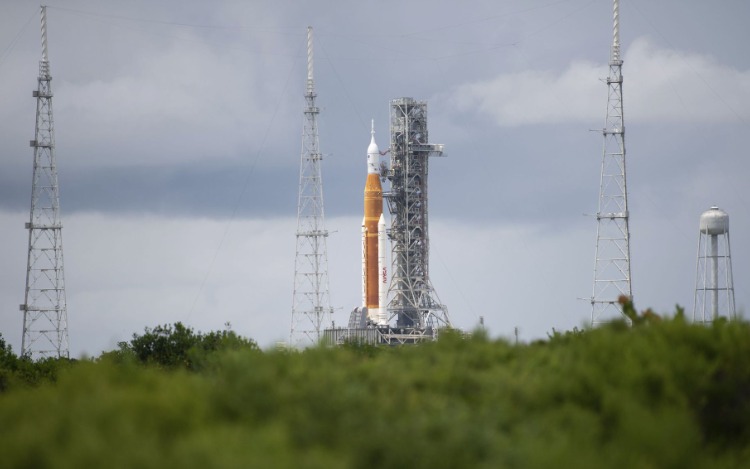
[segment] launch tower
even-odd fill
[[[29,142],[34,151],[33,172],[30,217],[25,226],[29,233],[27,270],[24,303],[19,307],[23,314],[23,329],[21,354],[32,358],[69,357],[67,314],[63,261],[62,226],[60,217],[59,194],[55,153],[51,79],[47,46],[46,6],[41,6],[41,27],[42,55],[39,65],[38,85],[32,96],[36,98],[36,115],[35,138]]]
[[[609,65],[607,115],[603,131],[604,141],[597,219],[597,234],[594,273],[593,291],[591,299],[592,311],[592,324],[596,325],[618,318],[624,318],[629,321],[622,313],[618,300],[622,295],[632,299],[629,236],[629,214],[628,210],[626,177],[622,86],[623,82],[619,35],[619,1],[614,0],[613,31],[613,40]]]
[[[429,278],[428,195],[427,184],[429,156],[443,156],[443,145],[428,143],[426,103],[409,98],[391,100],[390,130],[391,130],[390,150],[381,154],[375,141],[373,126],[370,145],[367,150],[367,176],[364,193],[364,217],[362,223],[362,305],[352,311],[346,328],[332,328],[324,330],[324,337],[329,343],[340,344],[349,341],[389,345],[412,344],[436,339],[441,328],[451,327],[446,307],[440,303]],[[386,238],[390,239],[392,270],[389,285],[386,263]],[[383,197],[387,202],[391,216],[390,229],[386,229],[387,224],[383,213]],[[380,164],[380,155],[390,152],[390,168]],[[390,181],[390,190],[383,192],[380,179]]]
[[[430,156],[443,156],[443,144],[428,144],[427,113],[427,103],[409,98],[400,98],[390,101],[390,167],[386,176],[390,183],[390,190],[384,194],[391,214],[391,227],[389,233],[392,251],[392,275],[389,290],[388,314],[391,318],[396,317],[396,328],[402,328],[417,335],[435,336],[439,327],[451,327],[446,307],[440,303],[429,277],[428,192],[428,164]]]
[[[302,141],[297,222],[294,288],[290,338],[290,346],[312,345],[322,337],[323,327],[332,321],[332,308],[330,307],[327,251],[328,231],[325,229],[321,164],[322,158],[319,148],[317,120],[319,109],[315,104],[316,95],[313,76],[313,38],[312,27],[307,28],[307,77]]]

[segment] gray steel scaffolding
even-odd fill
[[[392,275],[388,295],[390,299],[388,304],[389,322],[395,317],[397,330],[418,331],[422,334],[435,337],[439,328],[451,326],[446,306],[441,304],[430,280],[429,271],[428,196],[428,164],[430,156],[443,156],[443,145],[428,143],[427,114],[427,103],[409,98],[401,98],[390,101],[390,167],[385,175],[390,182],[390,190],[384,193],[391,216],[391,226],[388,234],[391,241],[392,255]]]

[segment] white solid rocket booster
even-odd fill
[[[366,268],[367,262],[367,230],[364,216],[363,219],[361,229],[362,242],[361,259],[362,266],[361,279],[362,279],[361,286],[362,304],[362,308],[367,307],[367,288],[366,284],[367,272]]]
[[[384,216],[381,212],[378,224],[378,269],[380,277],[379,280],[379,307],[377,321],[378,325],[386,325],[388,320],[386,303],[387,301],[387,274],[386,251],[386,228]]]

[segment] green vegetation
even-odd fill
[[[11,348],[0,334],[0,395],[9,389],[21,386],[32,386],[44,383],[53,382],[56,380],[59,370],[68,367],[75,360],[59,359],[45,359],[34,362],[26,357],[18,357],[14,355]],[[2,402],[0,399],[0,406]]]
[[[635,327],[617,323],[593,330],[554,333],[545,341],[515,345],[477,333],[469,338],[445,332],[438,342],[402,348],[378,348],[355,344],[337,348],[318,347],[299,352],[281,350],[259,351],[255,343],[228,332],[197,334],[181,325],[153,329],[99,358],[66,363],[42,378],[24,380],[14,374],[12,354],[3,342],[0,348],[0,376],[10,376],[0,397],[0,450],[4,467],[277,467],[342,468],[419,467],[442,468],[471,467],[574,467],[578,468],[687,467],[746,467],[750,451],[750,324],[729,321],[706,327],[688,324],[678,312],[673,319],[662,319],[648,311],[638,315],[628,303]]]
[[[165,368],[184,368],[195,371],[201,368],[209,358],[217,352],[242,349],[249,350],[258,350],[258,346],[253,340],[244,338],[231,331],[227,323],[227,330],[204,334],[195,332],[178,321],[174,326],[168,325],[158,326],[152,330],[147,328],[142,336],[135,334],[130,342],[119,342],[119,350],[104,355],[118,362],[135,360],[143,364],[155,365]]]

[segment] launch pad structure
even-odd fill
[[[351,341],[380,344],[404,344],[436,339],[440,329],[452,327],[446,306],[441,303],[430,280],[429,271],[428,192],[428,166],[430,156],[443,156],[443,144],[428,144],[427,103],[406,97],[390,100],[390,168],[381,168],[381,178],[390,182],[390,189],[383,192],[391,217],[390,227],[386,232],[391,245],[391,276],[388,292],[387,314],[388,320],[386,325],[375,324],[368,319],[367,308],[356,308],[351,314],[347,328],[325,330],[325,339],[332,343]]]
[[[450,326],[446,307],[440,303],[430,280],[429,273],[428,194],[428,168],[429,156],[443,156],[443,144],[428,144],[427,113],[427,103],[409,98],[392,99],[390,109],[391,145],[391,165],[386,174],[392,188],[384,194],[391,214],[391,228],[389,233],[392,249],[392,276],[389,292],[388,310],[391,318],[395,317],[397,328],[413,328],[433,333],[437,328]]]

